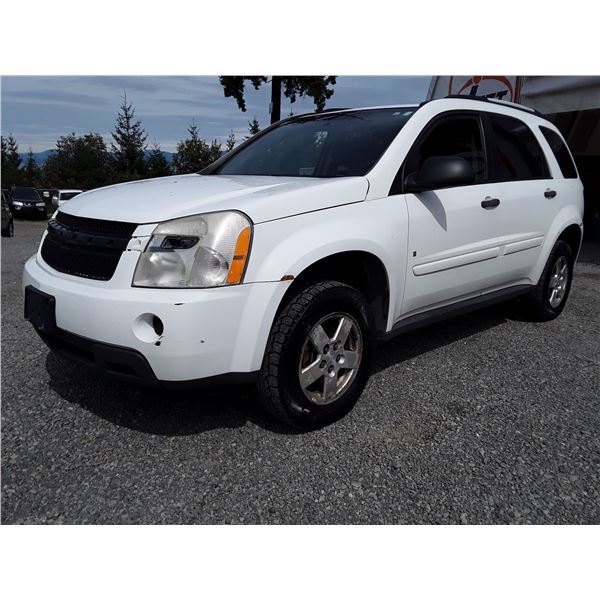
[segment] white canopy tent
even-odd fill
[[[451,94],[472,95],[483,95],[521,103],[536,109],[541,113],[548,114],[586,110],[600,108],[600,77],[596,76],[436,76],[432,78],[427,99],[441,98]]]
[[[596,76],[528,76],[523,78],[520,100],[522,104],[536,109],[543,114],[557,113],[596,109],[600,109],[600,77]]]

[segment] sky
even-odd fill
[[[124,94],[135,107],[136,115],[148,135],[148,144],[158,142],[163,150],[174,151],[178,141],[185,139],[189,125],[194,120],[203,139],[224,141],[232,129],[240,142],[247,135],[248,121],[256,116],[262,128],[269,123],[268,107],[270,99],[269,85],[256,91],[250,86],[246,94],[247,112],[241,112],[233,98],[225,98],[217,76],[24,76],[20,77],[6,76],[1,78],[1,101],[0,126],[3,137],[12,132],[18,143],[20,152],[27,152],[30,148],[35,152],[52,149],[60,136],[73,132],[77,134],[92,132],[99,133],[109,142],[119,105]],[[425,99],[431,77],[363,76],[339,76],[333,94],[326,107],[356,107],[419,102]],[[314,104],[311,98],[298,99],[292,106],[284,96],[282,100],[282,117],[288,116],[291,107],[295,114],[314,111]]]

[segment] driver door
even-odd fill
[[[413,145],[404,163],[404,177],[416,177],[421,166],[427,158],[435,156],[459,156],[469,161],[475,172],[475,184],[416,193],[405,193],[409,219],[408,261],[401,317],[407,316],[477,295],[487,288],[493,287],[500,279],[499,266],[499,232],[496,211],[498,195],[497,184],[488,183],[488,168],[481,120],[478,113],[471,111],[453,111],[436,117],[425,129]]]

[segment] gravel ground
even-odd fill
[[[560,318],[544,325],[521,322],[512,306],[495,307],[401,337],[381,349],[373,375],[357,407],[344,420],[316,433],[294,434],[265,421],[248,389],[224,389],[184,396],[162,396],[107,382],[52,355],[22,317],[20,278],[23,263],[35,250],[45,224],[17,221],[15,239],[2,239],[2,523],[600,523],[600,246],[589,246],[579,263],[568,306]]]

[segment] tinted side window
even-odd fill
[[[493,179],[502,181],[523,180],[546,178],[550,176],[547,164],[542,150],[533,133],[525,123],[517,119],[501,115],[489,115],[491,133],[490,142],[492,149],[494,172]]]
[[[548,143],[558,163],[563,176],[566,178],[577,178],[577,172],[571,155],[566,145],[558,134],[554,131],[548,128],[541,126],[540,129]]]
[[[435,156],[458,156],[467,160],[472,166],[476,175],[476,182],[481,182],[486,179],[487,167],[478,117],[466,115],[444,117],[434,124],[432,128],[411,150],[407,158],[403,176],[416,175],[426,159]]]

